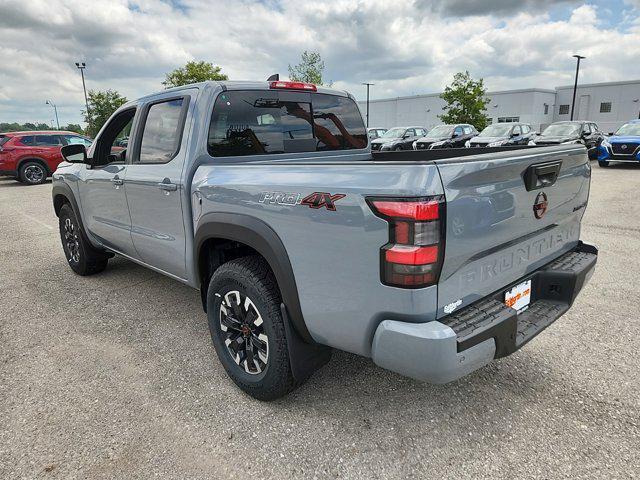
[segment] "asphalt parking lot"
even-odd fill
[[[376,367],[370,360],[336,351],[331,362],[288,398],[263,404],[241,393],[227,378],[212,348],[198,292],[118,257],[103,274],[85,278],[74,275],[63,257],[50,197],[51,183],[29,188],[8,179],[0,179],[0,478],[334,478],[632,478],[640,476],[640,320],[640,168],[619,165],[604,170],[594,165],[590,204],[584,220],[582,238],[600,248],[598,269],[570,312],[520,351],[454,383],[443,386],[424,385]]]

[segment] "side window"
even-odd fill
[[[415,129],[411,128],[412,129],[407,129],[405,133],[405,136],[412,137],[416,136],[416,134]]]
[[[462,127],[459,126],[455,128],[454,133],[455,136],[461,136],[463,134],[463,130]]]
[[[591,129],[588,123],[583,124],[582,133],[586,134],[590,134],[591,133]]]
[[[463,129],[465,135],[471,134],[472,132],[472,130],[470,126],[464,126]]]
[[[522,134],[521,127],[518,125],[513,128],[513,132],[511,132],[515,135],[519,135],[518,136]]]
[[[529,125],[523,125],[521,126],[522,130],[522,133],[525,134],[529,133],[531,130]]]
[[[50,147],[55,146],[62,145],[62,141],[61,136],[57,135],[39,135],[35,136],[35,146],[39,146]]]
[[[33,136],[25,136],[20,139],[20,143],[23,145],[30,146],[34,146],[35,144],[35,137]]]
[[[125,161],[126,153],[126,147],[118,145],[122,138],[128,138],[136,111],[135,107],[121,112],[114,116],[109,122],[100,135],[95,141],[96,145],[93,153],[92,164],[96,166],[100,166],[116,162],[120,163]]]
[[[597,124],[592,123],[591,125],[590,123],[591,127],[592,132],[599,132],[599,130]]]
[[[82,144],[88,147],[93,143],[89,140],[83,137],[72,135],[63,136],[68,144]]]
[[[139,155],[137,161],[141,163],[168,163],[179,151],[184,121],[183,117],[183,106],[185,102],[185,98],[179,98],[152,104],[148,109],[142,133]],[[124,138],[120,139],[121,148],[126,148],[128,144],[128,135],[124,146]]]

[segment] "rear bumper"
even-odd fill
[[[529,308],[519,313],[503,304],[504,292],[510,289],[511,285],[453,314],[435,321],[420,324],[389,320],[382,321],[375,332],[372,348],[372,359],[379,366],[416,379],[439,384],[455,380],[489,363],[492,359],[507,356],[523,346],[567,311],[594,271],[598,252],[595,247],[581,242],[576,248],[520,280],[515,285],[526,279],[532,279],[532,296]]]

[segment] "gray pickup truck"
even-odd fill
[[[589,194],[591,170],[584,146],[469,148],[372,154],[362,116],[350,94],[301,82],[208,82],[168,90],[125,104],[110,118],[87,151],[82,144],[63,147],[64,161],[53,176],[53,203],[59,221],[62,244],[69,266],[81,276],[101,272],[115,253],[200,290],[215,350],[224,368],[239,387],[257,399],[268,400],[287,394],[328,361],[332,347],[372,358],[378,366],[421,380],[440,384],[451,381],[515,351],[567,311],[595,268],[597,249],[580,241],[580,229]],[[119,139],[128,136],[126,150]]]

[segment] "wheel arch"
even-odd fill
[[[211,213],[203,216],[196,227],[194,246],[194,265],[203,300],[203,308],[206,304],[206,291],[209,279],[215,269],[222,263],[210,258],[211,247],[217,245],[224,245],[228,242],[233,242],[240,249],[246,248],[249,254],[254,252],[263,257],[271,269],[278,285],[291,322],[296,331],[306,342],[315,343],[306,326],[303,317],[293,270],[284,245],[276,232],[263,221],[250,215],[223,213]]]
[[[88,238],[77,201],[70,186],[64,183],[54,182],[52,189],[52,196],[54,211],[57,217],[59,217],[60,211],[65,204],[69,204],[74,211],[77,221],[78,221],[81,233],[90,245],[92,245],[91,241]]]
[[[26,156],[18,160],[16,164],[16,172],[19,173],[20,169],[25,162],[31,161],[36,162],[42,165],[45,169],[47,176],[51,176],[52,172],[47,162],[43,159],[39,157],[30,156]]]

